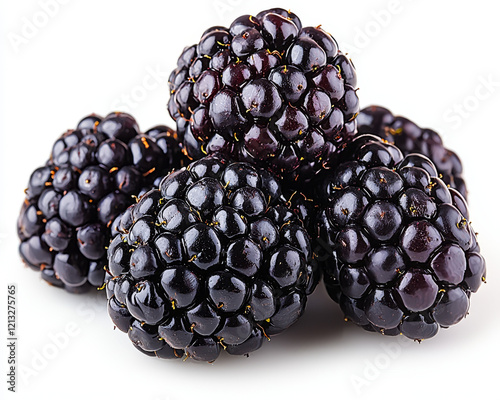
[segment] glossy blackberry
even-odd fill
[[[24,262],[36,270],[40,270],[43,279],[55,286],[63,287],[72,292],[81,292],[93,287],[103,286],[106,261],[106,249],[109,244],[113,220],[128,207],[143,187],[152,185],[158,177],[181,165],[182,153],[175,132],[164,126],[157,126],[142,135],[134,118],[126,113],[111,113],[105,119],[93,114],[82,119],[75,129],[69,130],[59,137],[54,144],[50,158],[45,165],[32,172],[26,192],[26,196],[18,221],[18,234],[21,241],[19,251]]]
[[[169,78],[171,95],[168,105],[169,113],[176,121],[178,133],[183,137],[186,153],[193,160],[208,154],[222,151],[233,159],[247,162],[269,169],[286,180],[307,182],[320,170],[335,163],[337,155],[356,132],[355,118],[359,110],[356,74],[353,64],[339,49],[336,40],[320,27],[303,27],[296,14],[282,9],[270,9],[255,16],[245,15],[238,18],[228,28],[214,27],[207,30],[202,36],[198,44],[185,48],[178,60],[178,65]]]
[[[413,153],[417,153],[425,155],[433,162],[436,167],[441,179],[447,184],[459,191],[466,200],[467,198],[467,189],[466,184],[462,176],[462,165],[458,156],[452,151],[445,148],[440,135],[431,129],[421,128],[411,121],[406,118],[399,116],[395,116],[386,108],[379,106],[370,106],[361,110],[357,120],[359,134],[374,134],[394,144],[406,155]]]
[[[446,328],[460,321],[468,312],[470,294],[478,290],[485,278],[485,263],[479,249],[475,234],[469,222],[469,213],[465,200],[455,189],[450,188],[438,177],[434,164],[424,155],[404,156],[398,148],[372,135],[363,135],[356,138],[344,152],[343,162],[333,169],[318,175],[318,199],[321,203],[317,217],[317,242],[322,251],[318,255],[324,274],[324,282],[331,297],[339,303],[347,318],[366,329],[391,335],[400,333],[412,339],[421,340],[434,336],[441,327]]]
[[[306,304],[306,298],[314,289],[319,278],[312,255],[309,237],[301,221],[304,214],[288,205],[294,201],[285,201],[278,181],[271,173],[256,169],[248,163],[228,162],[216,155],[210,155],[166,176],[157,188],[146,193],[130,209],[108,251],[110,273],[114,277],[107,282],[108,310],[115,325],[128,334],[133,343],[145,352],[151,354],[168,349],[168,354],[185,355],[199,361],[214,361],[223,349],[232,354],[246,354],[260,348],[265,337],[280,333],[299,319]]]

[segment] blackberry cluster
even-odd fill
[[[147,192],[121,221],[119,228],[120,234],[115,237],[108,250],[110,273],[114,277],[107,282],[108,311],[116,327],[126,333],[137,348],[147,354],[165,358],[181,357],[183,353],[196,360],[215,361],[222,349],[233,355],[247,354],[261,347],[264,337],[279,333],[297,321],[304,309],[307,295],[313,291],[319,278],[313,261],[309,237],[299,217],[300,213],[284,200],[279,183],[270,173],[240,162],[228,162],[218,156],[210,155],[166,176],[157,188]]]
[[[92,113],[55,141],[49,161],[32,173],[18,220],[19,249],[22,259],[49,283],[77,294],[94,287],[106,288],[108,312],[115,326],[127,334],[136,349],[147,355],[168,359],[185,357],[208,362],[214,362],[223,350],[232,355],[246,355],[259,349],[266,338],[283,332],[299,319],[322,274],[327,291],[351,321],[365,329],[388,335],[401,334],[418,341],[433,337],[442,328],[453,326],[468,314],[470,296],[485,282],[486,266],[469,219],[461,161],[455,153],[445,148],[439,135],[377,105],[359,111],[356,71],[350,59],[343,54],[334,38],[320,27],[304,27],[295,13],[275,8],[237,18],[228,28],[217,26],[205,30],[198,44],[184,48],[170,77],[168,111],[176,122],[177,132],[159,125],[142,134],[134,118],[127,113],[112,113],[103,118]],[[194,162],[184,168],[186,157]]]
[[[50,158],[46,164],[33,172],[29,181],[25,200],[18,219],[18,234],[21,241],[19,251],[24,262],[35,270],[40,270],[43,279],[55,286],[62,287],[72,292],[81,292],[93,287],[103,286],[106,263],[106,248],[109,244],[110,232],[114,219],[128,207],[143,187],[151,186],[159,176],[172,169],[180,166],[182,153],[175,132],[164,126],[156,126],[142,135],[133,116],[123,113],[112,113],[103,118],[93,114],[82,119],[74,130],[67,130],[54,144]]]
[[[318,200],[322,202],[317,218],[318,236],[326,254],[321,257],[325,284],[331,297],[339,303],[347,318],[366,329],[393,335],[401,333],[410,338],[419,340],[433,337],[441,326],[445,328],[458,323],[468,313],[470,293],[477,291],[485,278],[485,264],[469,220],[469,212],[463,196],[456,190],[448,187],[439,177],[435,165],[425,156],[412,154],[405,157],[398,148],[372,135],[361,135],[346,148],[344,160],[333,170],[324,172],[319,179]]]
[[[399,116],[395,116],[386,108],[379,106],[370,106],[361,110],[357,120],[359,134],[375,134],[395,145],[406,155],[413,153],[418,153],[427,156],[435,165],[441,179],[447,184],[459,191],[466,200],[467,198],[467,190],[465,182],[462,176],[462,165],[458,156],[452,151],[445,148],[440,135],[431,129],[421,128],[411,121],[404,117]]]
[[[319,170],[335,163],[337,155],[356,132],[355,118],[359,111],[359,104],[356,92],[356,73],[352,62],[340,51],[334,38],[320,27],[303,27],[299,18],[291,12],[278,8],[261,12],[256,16],[244,15],[236,19],[229,28],[213,27],[204,32],[198,44],[185,48],[169,80],[171,95],[168,105],[169,113],[176,121],[178,134],[183,138],[186,155],[195,160],[207,154],[221,151],[235,160],[248,162],[267,168],[288,181],[308,182]]]

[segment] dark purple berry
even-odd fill
[[[304,310],[307,296],[313,291],[319,279],[309,236],[301,220],[308,218],[309,211],[292,198],[284,199],[279,180],[270,173],[243,162],[232,162],[218,156],[210,155],[166,176],[157,188],[146,192],[137,203],[122,214],[117,234],[108,249],[108,264],[111,277],[107,284],[108,311],[115,325],[128,334],[135,347],[149,355],[163,353],[168,359],[184,352],[195,360],[213,362],[224,349],[237,356],[261,348],[263,337],[281,332],[297,321]]]
[[[174,167],[179,167],[182,161],[181,151],[176,133],[165,126],[154,127],[145,134],[141,134],[137,123],[130,114],[115,112],[103,118],[93,114],[82,119],[75,130],[69,130],[59,137],[53,146],[51,156],[46,166],[36,169],[30,177],[25,199],[18,221],[18,232],[21,243],[19,250],[24,261],[42,272],[42,278],[52,285],[64,288],[73,293],[82,293],[92,287],[102,287],[105,279],[106,250],[112,238],[131,229],[132,223],[125,211],[134,201],[134,196],[147,192],[155,180]],[[114,270],[128,268],[128,259],[122,262],[119,257],[111,264]],[[121,318],[122,314],[118,313],[116,318]]]
[[[319,260],[328,294],[338,303],[348,319],[368,330],[390,335],[401,334],[418,341],[435,336],[440,327],[448,327],[459,322],[468,313],[470,293],[478,290],[486,275],[484,258],[480,255],[475,234],[468,219],[469,213],[465,199],[454,189],[448,188],[438,176],[438,169],[429,158],[416,153],[403,157],[398,147],[367,134],[356,137],[341,155],[339,163],[330,170],[322,171],[315,180],[316,196],[318,207],[313,227],[316,237],[316,255],[321,248]],[[372,118],[369,123],[378,126],[393,124],[386,111],[378,109],[367,115]],[[408,132],[418,134],[418,127],[400,119],[399,123],[404,124]]]
[[[339,155],[356,134],[359,103],[356,91],[356,73],[351,61],[340,52],[335,38],[319,27],[303,27],[300,19],[291,12],[278,7],[260,12],[256,16],[244,15],[235,19],[228,29],[218,26],[207,29],[198,44],[185,49],[179,57],[177,67],[169,76],[170,98],[167,110],[176,121],[178,134],[182,137],[185,154],[194,161],[208,154],[221,153],[236,161],[246,162],[271,171],[288,183],[309,183],[318,172],[336,165]],[[65,161],[65,154],[61,153],[61,162]]]

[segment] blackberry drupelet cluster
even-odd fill
[[[235,160],[249,162],[268,169],[289,181],[307,182],[320,170],[335,163],[338,154],[357,131],[355,118],[359,111],[356,73],[352,62],[340,51],[334,38],[320,27],[303,27],[297,15],[278,8],[261,12],[257,16],[245,15],[238,18],[228,28],[213,27],[204,32],[198,44],[185,48],[178,60],[178,66],[172,73],[169,80],[171,95],[168,105],[169,113],[176,121],[178,134],[183,138],[186,154],[193,159],[198,159],[204,155],[221,151]]]
[[[464,180],[462,177],[462,165],[458,156],[452,151],[445,148],[440,135],[431,129],[421,128],[411,121],[404,117],[399,116],[395,116],[386,108],[379,106],[370,106],[361,110],[357,120],[359,134],[374,134],[394,144],[406,155],[413,153],[417,153],[425,155],[434,163],[441,178],[444,182],[459,191],[466,200],[467,198],[467,188]]]
[[[134,118],[126,113],[111,113],[105,119],[93,114],[82,119],[74,130],[68,130],[54,144],[50,158],[46,164],[33,172],[29,181],[25,199],[18,221],[18,234],[21,241],[19,249],[22,258],[27,265],[41,272],[42,278],[52,285],[64,288],[72,292],[83,292],[93,286],[98,287],[103,286],[106,263],[106,249],[111,238],[110,229],[115,218],[129,206],[143,187],[151,186],[156,179],[172,169],[180,166],[182,154],[175,132],[164,126],[157,126],[142,135]]]
[[[321,257],[325,284],[331,297],[339,303],[347,318],[366,329],[391,335],[400,333],[415,340],[427,339],[435,335],[441,327],[448,327],[460,321],[468,313],[470,293],[477,291],[485,278],[485,264],[471,226],[466,202],[459,192],[447,186],[440,178],[433,163],[425,156],[412,154],[405,157],[398,148],[372,135],[363,135],[356,138],[346,149],[343,162],[332,170],[321,173],[317,199],[322,202],[317,218],[318,238],[326,252]]]
[[[285,201],[278,180],[269,172],[256,169],[248,163],[229,162],[217,155],[210,155],[166,176],[157,188],[148,192],[131,208],[118,227],[120,231],[108,248],[109,269],[113,277],[107,282],[108,310],[114,324],[127,335],[140,351],[163,358],[181,357],[184,353],[195,360],[214,361],[223,349],[233,355],[247,354],[260,348],[265,337],[281,332],[298,320],[304,310],[307,295],[313,291],[319,278],[312,255],[309,237],[299,216],[303,213],[292,208],[289,201]]]

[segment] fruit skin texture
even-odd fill
[[[316,218],[316,240],[322,251],[317,257],[323,271],[325,284],[329,294],[339,304],[348,319],[368,330],[390,335],[402,334],[412,339],[421,340],[434,336],[441,327],[446,328],[460,321],[468,312],[470,294],[478,290],[485,278],[485,263],[476,240],[476,236],[469,222],[469,214],[465,200],[455,189],[448,188],[437,175],[436,168],[429,159],[422,155],[404,156],[398,148],[372,135],[363,135],[356,138],[345,151],[342,163],[336,168],[319,175],[316,187],[318,199],[321,203]]]
[[[221,151],[235,160],[249,162],[268,169],[287,181],[308,182],[317,172],[334,164],[338,155],[355,134],[359,104],[356,92],[357,79],[353,63],[339,50],[335,39],[320,27],[303,27],[297,15],[283,9],[272,9],[261,12],[256,16],[244,15],[236,19],[229,28],[213,27],[205,31],[198,44],[185,48],[178,60],[178,65],[169,78],[171,95],[168,104],[170,114],[177,124],[177,131],[183,138],[186,154],[193,160],[208,154]]]
[[[106,249],[109,244],[115,217],[125,210],[144,187],[150,187],[158,177],[179,166],[183,159],[176,133],[165,126],[156,126],[142,135],[135,120],[130,114],[115,112],[103,118],[94,114],[87,116],[80,121],[75,129],[68,130],[55,141],[50,158],[45,165],[35,170],[31,176],[17,224],[20,241],[19,251],[24,263],[36,270],[40,270],[43,279],[50,284],[80,294],[93,287],[101,287],[104,282],[106,259]]]
[[[434,163],[441,178],[445,183],[458,191],[467,201],[467,189],[466,184],[462,176],[462,163],[458,156],[452,151],[444,147],[442,140],[439,134],[430,129],[420,127],[405,117],[393,115],[390,110],[380,106],[372,105],[361,110],[357,119],[358,129],[359,135],[366,134],[372,134],[377,135],[395,145],[406,155],[413,153],[423,154],[427,157]]]
[[[184,353],[195,360],[213,362],[223,350],[235,355],[246,354],[260,348],[265,337],[281,332],[298,320],[304,309],[307,297],[314,289],[319,279],[319,273],[312,256],[310,240],[297,211],[283,197],[278,180],[270,173],[258,170],[246,163],[228,162],[216,155],[210,155],[166,176],[157,188],[146,193],[130,210],[131,218],[123,218],[129,222],[119,225],[120,234],[115,237],[108,250],[111,279],[107,281],[108,311],[115,325],[124,332],[141,351],[153,355],[160,351],[179,356]]]

